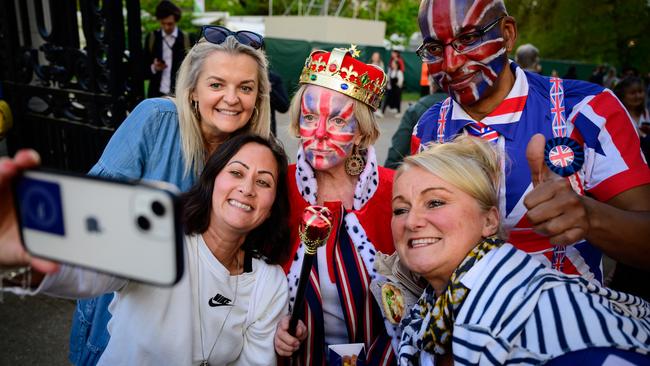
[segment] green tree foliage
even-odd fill
[[[632,66],[642,70],[650,70],[650,8],[647,0],[505,0],[509,13],[518,21],[518,44],[531,43],[538,47],[542,58],[573,60],[599,64],[608,63],[621,67]]]
[[[392,0],[390,1],[383,1],[384,5],[383,9],[380,12],[380,20],[386,21],[386,34],[389,35],[395,33],[404,37],[407,41],[412,34],[419,31],[419,27],[417,22],[417,18],[420,2],[417,0]]]
[[[334,15],[342,1],[343,5],[340,16],[353,18],[374,20],[378,4],[379,6],[379,19],[386,22],[386,31],[388,35],[396,33],[408,39],[411,34],[418,31],[417,16],[419,5],[419,0],[329,0],[328,15]],[[205,0],[206,11],[226,11],[233,15],[268,15],[269,0]],[[288,8],[288,15],[305,15],[310,0],[273,0],[273,15],[283,15]],[[317,15],[321,9],[314,7],[309,15]],[[325,1],[321,0],[317,4],[321,4]]]

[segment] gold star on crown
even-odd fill
[[[357,49],[357,45],[353,44],[351,44],[351,47],[345,50],[350,54],[350,56],[354,58],[358,58],[360,55],[360,50]]]

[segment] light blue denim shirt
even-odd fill
[[[134,109],[113,135],[96,165],[90,170],[89,175],[112,177],[119,179],[141,179],[165,181],[174,184],[183,192],[189,190],[196,180],[197,173],[193,171],[184,177],[184,159],[182,151],[178,115],[175,105],[171,100],[162,98],[145,99]],[[106,294],[97,298],[78,300],[71,331],[69,360],[76,365],[96,365],[110,338],[107,328],[111,315],[107,308],[113,298],[113,294]]]

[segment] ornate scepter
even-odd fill
[[[309,279],[314,257],[318,248],[326,243],[331,232],[332,226],[332,214],[328,208],[321,206],[309,206],[304,209],[299,229],[299,236],[302,242],[305,247],[303,260],[293,309],[289,324],[289,333],[295,336],[297,323],[300,317],[303,306],[306,287]]]

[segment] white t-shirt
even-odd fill
[[[211,365],[276,365],[276,359],[273,342],[276,326],[282,316],[287,313],[288,297],[287,280],[280,266],[266,264],[263,260],[252,259],[252,272],[231,276],[228,271],[210,252],[200,235],[186,237],[185,272],[180,282],[172,287],[158,287],[125,280],[74,267],[64,266],[55,274],[46,277],[36,291],[57,296],[74,298],[89,297],[116,290],[116,296],[108,308],[113,316],[108,326],[111,336],[108,346],[97,364],[104,365],[196,365],[214,349],[208,359]],[[201,328],[198,315],[199,298],[201,302]],[[201,346],[201,336],[203,340],[203,353]]]

